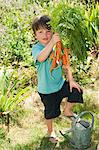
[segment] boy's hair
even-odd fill
[[[42,15],[44,16],[37,17],[33,20],[32,27],[32,28],[35,35],[35,32],[41,28],[45,28],[49,30],[51,30],[51,27],[49,23],[51,19],[46,15]]]

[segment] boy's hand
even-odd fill
[[[61,40],[58,33],[54,33],[52,36],[51,42],[53,43],[54,46],[57,42],[61,41]]]
[[[72,89],[73,87],[76,88],[80,93],[82,89],[81,90],[80,85],[73,81],[71,81],[69,82],[70,88],[70,92],[72,92]]]

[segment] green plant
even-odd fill
[[[16,69],[18,73],[18,77],[19,81],[17,85],[17,89],[21,88],[21,89],[27,86],[31,86],[31,87],[35,88],[37,84],[37,76],[35,68],[31,66],[27,67],[26,67],[22,64],[19,65],[21,66],[17,69]]]
[[[32,64],[32,61],[30,44],[33,39],[32,31],[31,26],[31,22],[34,15],[34,13],[29,9],[34,9],[31,5],[35,2],[29,1],[22,2],[20,1],[7,1],[3,0],[5,1],[0,2],[0,14],[1,18],[0,29],[0,63],[7,66],[15,61],[18,62],[23,61],[28,64]]]
[[[24,88],[24,89],[17,90],[17,93],[16,90],[16,86],[18,82],[18,80],[13,80],[13,76],[14,76],[13,72],[9,74],[5,71],[7,70],[5,68],[2,77],[1,75],[0,82],[0,110],[1,112],[12,111],[18,108],[20,102],[21,102],[27,98],[30,94],[30,90],[31,91],[29,86]]]
[[[58,32],[60,34],[62,41],[63,39],[63,43],[66,47],[70,48],[70,52],[72,52],[79,60],[84,61],[86,58],[88,54],[86,53],[89,51],[89,47],[91,43],[91,36],[89,31],[88,33],[88,30],[86,26],[86,20],[83,14],[84,14],[84,9],[79,6],[78,6],[73,3],[74,4],[67,3],[64,1],[63,1],[59,3],[54,7],[52,8],[51,6],[51,17],[52,19],[50,23],[52,25],[54,32]]]
[[[91,7],[86,10],[85,9],[85,14],[84,14],[86,18],[86,24],[89,31],[92,35],[94,45],[95,44],[98,48],[99,42],[99,4],[97,3],[96,5]]]
[[[1,127],[0,129],[0,145],[5,139],[5,133],[3,129]]]

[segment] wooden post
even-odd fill
[[[9,116],[10,116],[8,112],[7,114],[7,130],[9,133],[9,122],[10,124]]]
[[[9,133],[9,127],[10,121],[9,117],[10,119],[10,111],[6,111],[8,112],[0,112],[0,115],[1,117],[6,116],[6,120],[5,125],[7,125],[7,130]]]

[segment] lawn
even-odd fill
[[[64,139],[62,135],[61,135],[59,131],[61,130],[64,131],[68,130],[71,126],[71,121],[70,121],[66,118],[63,115],[63,107],[65,102],[65,98],[63,101],[61,105],[61,108],[62,112],[59,118],[55,119],[55,122],[56,132],[60,140],[57,144],[53,144],[48,141],[47,134],[46,126],[44,121],[43,114],[43,107],[41,102],[39,101],[39,97],[37,93],[36,93],[32,96],[35,96],[34,100],[29,101],[31,100],[28,99],[24,105],[25,109],[25,112],[23,116],[21,115],[18,119],[17,124],[13,125],[11,121],[10,125],[10,129],[8,134],[6,131],[6,139],[5,137],[2,141],[0,150],[73,150],[73,149],[69,143],[68,140]],[[99,134],[98,136],[99,131],[99,127],[98,122],[99,116],[95,114],[95,123],[92,136],[92,144],[90,148],[87,150],[96,150],[96,145],[98,144],[99,138]],[[5,125],[5,132],[7,127]],[[27,106],[27,102],[28,100],[28,104]]]

